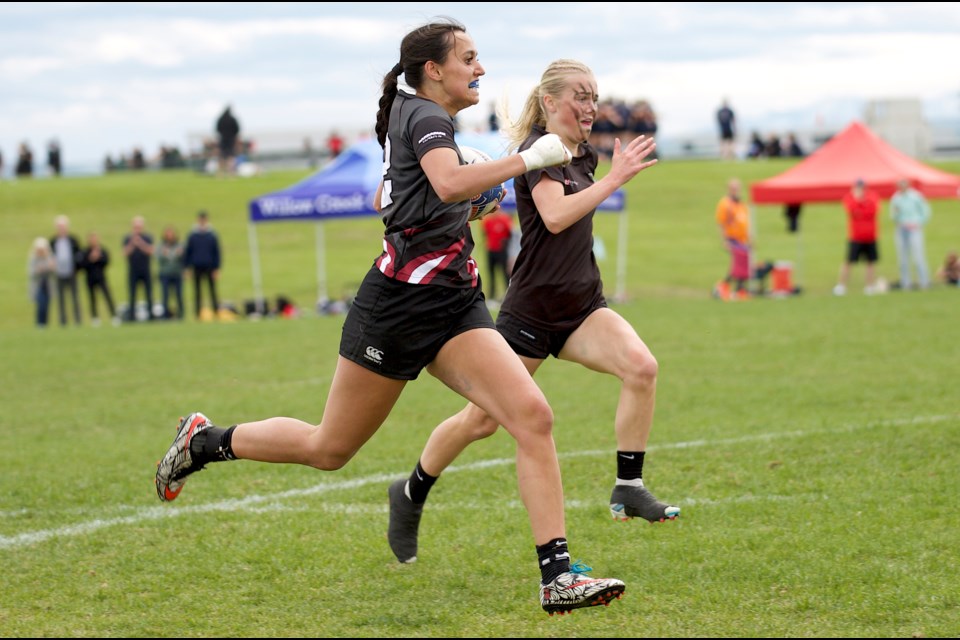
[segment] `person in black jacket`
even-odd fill
[[[119,319],[116,315],[115,307],[105,274],[105,270],[109,263],[109,254],[106,248],[102,246],[98,234],[91,232],[88,236],[88,247],[81,253],[80,266],[86,273],[86,282],[90,300],[91,324],[96,327],[100,325],[97,301],[97,288],[102,292],[114,324],[118,324]]]
[[[128,278],[129,306],[127,314],[127,320],[137,320],[136,309],[136,292],[138,284],[143,283],[145,290],[147,302],[147,319],[153,319],[153,296],[151,268],[151,259],[154,254],[155,249],[152,235],[145,231],[145,219],[141,216],[135,216],[132,221],[131,232],[123,238],[123,250],[128,262]]]
[[[56,285],[60,323],[64,327],[67,323],[67,318],[65,294],[69,289],[72,301],[73,313],[75,324],[81,324],[81,319],[77,287],[77,275],[81,253],[79,242],[76,236],[69,232],[69,219],[63,215],[59,215],[55,220],[56,233],[50,240],[52,254],[56,261]]]
[[[216,287],[221,261],[221,256],[218,236],[209,224],[209,219],[206,211],[199,211],[197,218],[198,222],[188,237],[184,254],[184,268],[192,270],[195,296],[195,312],[198,319],[201,314],[201,281],[205,279],[208,284],[212,305],[212,309],[215,315],[219,308]]]
[[[233,114],[229,105],[228,105],[218,119],[216,123],[216,131],[218,136],[219,152],[219,170],[221,175],[228,172],[233,173],[233,160],[236,155],[236,146],[240,131],[240,127],[239,123]]]

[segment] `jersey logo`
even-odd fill
[[[418,140],[418,144],[421,145],[428,141],[440,138],[444,138],[447,136],[446,132],[440,131],[434,131],[426,134]]]

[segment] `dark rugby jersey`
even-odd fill
[[[597,151],[587,143],[581,143],[582,154],[565,167],[538,169],[519,176],[513,181],[521,233],[521,249],[516,261],[501,310],[536,327],[560,330],[577,326],[582,322],[584,313],[596,307],[596,301],[604,299],[600,272],[593,252],[593,211],[559,234],[553,234],[546,227],[533,201],[532,190],[544,177],[562,183],[565,196],[581,191],[595,183],[594,174],[598,161]],[[519,148],[522,152],[547,132],[540,127],[536,127]]]
[[[428,151],[440,147],[449,147],[460,153],[454,138],[453,120],[437,103],[400,91],[391,108],[385,154],[381,216],[385,226],[384,251],[374,264],[387,277],[414,284],[431,284],[462,288],[474,287],[478,285],[477,266],[471,255],[474,243],[467,221],[470,211],[470,201],[443,204],[431,185],[419,162]]]

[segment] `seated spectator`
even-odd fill
[[[780,140],[778,134],[771,134],[768,139],[765,149],[765,153],[767,157],[775,158],[782,156],[782,149]]]
[[[790,157],[804,157],[805,154],[796,138],[795,134],[792,133],[788,134],[787,149],[787,155]]]
[[[960,258],[956,251],[950,251],[947,255],[942,266],[938,269],[937,278],[947,284],[955,286],[960,285]]]
[[[751,135],[751,141],[747,153],[747,157],[752,158],[759,158],[763,156],[765,152],[765,145],[759,133],[755,131]]]
[[[33,173],[33,157],[32,152],[27,143],[24,142],[19,145],[19,154],[17,163],[15,169],[15,173],[17,177],[32,177]]]

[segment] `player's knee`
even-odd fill
[[[350,460],[353,456],[355,452],[324,450],[326,451],[310,450],[308,453],[308,464],[317,469],[327,471],[334,471],[343,468]]]
[[[524,412],[523,421],[524,427],[526,432],[538,436],[545,436],[552,435],[554,417],[552,409],[544,398],[540,398],[529,403]]]
[[[492,435],[497,431],[499,424],[495,419],[490,417],[484,410],[473,404],[469,404],[464,410],[453,418],[454,422],[454,426],[459,432],[467,435],[471,441],[477,441],[488,437]]]
[[[655,386],[659,367],[657,360],[650,352],[644,349],[635,349],[628,353],[628,364],[624,380],[624,384],[639,388],[647,388]]]

